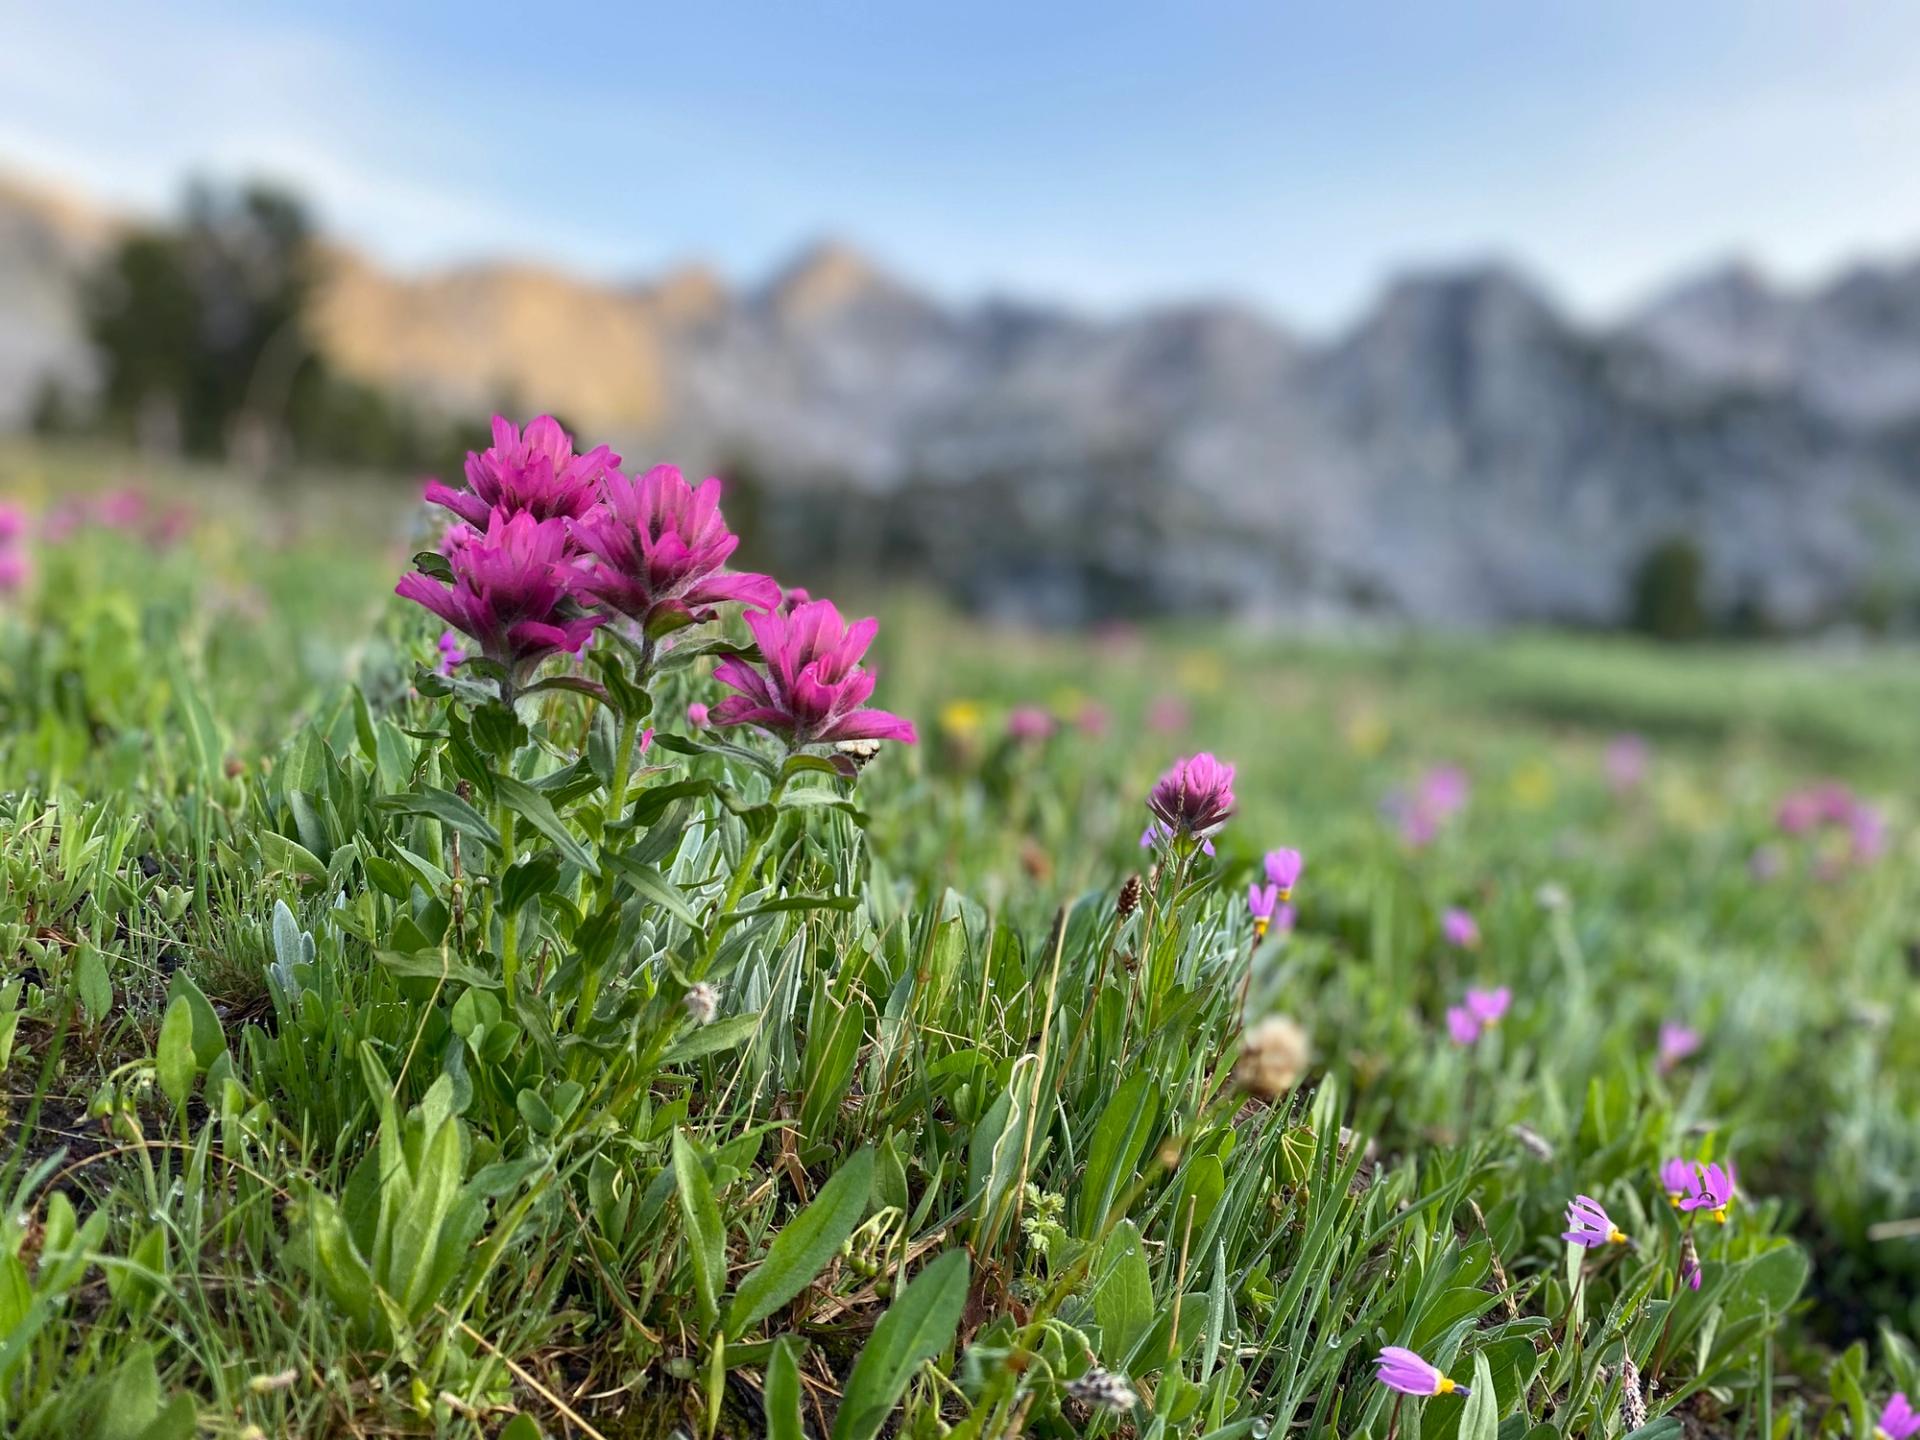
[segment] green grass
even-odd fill
[[[222,475],[159,475],[201,518],[173,550],[92,528],[41,552],[33,592],[0,613],[0,1050],[9,1080],[0,1209],[0,1433],[19,1436],[486,1435],[1148,1436],[1621,1434],[1623,1358],[1639,1367],[1657,1435],[1866,1435],[1888,1391],[1919,1388],[1920,1238],[1878,1228],[1920,1214],[1920,1011],[1909,783],[1920,688],[1908,656],[1757,649],[1667,652],[1591,638],[1284,640],[1193,625],[1098,638],[985,631],[912,596],[880,596],[879,702],[921,722],[921,745],[889,748],[853,783],[688,729],[685,705],[719,698],[701,659],[652,680],[653,747],[621,778],[614,716],[563,690],[526,705],[520,732],[487,707],[414,693],[438,628],[388,593],[409,552],[404,491],[295,485],[269,496]],[[1131,915],[1118,910],[1157,772],[1201,747],[1239,763],[1239,809],[1213,856],[1163,866]],[[1877,865],[1833,865],[1834,836],[1780,842],[1772,813],[1787,789],[1834,773],[1887,805],[1894,844]],[[1675,1288],[1681,1225],[1654,1173],[1666,1155],[1734,1156],[1743,1189],[1726,1225],[1698,1224],[1704,1287]],[[1244,1015],[1288,1014],[1312,1036],[1306,1074],[1279,1097],[1235,1086]],[[1428,848],[1401,844],[1380,806],[1443,761],[1471,773],[1473,799]],[[1264,849],[1306,850],[1295,932],[1255,945],[1243,895]],[[97,455],[0,455],[7,491],[52,499],[108,474]],[[1375,1353],[1409,1344],[1477,1394],[1398,1402],[1371,1379]],[[1472,1050],[1448,1042],[1443,1012],[1476,983],[1514,987],[1508,1019]],[[1561,1211],[1576,1192],[1597,1196],[1637,1244],[1588,1256],[1560,1243]],[[1017,745],[1003,727],[1017,703],[1078,715],[1094,699],[1110,723]],[[1615,795],[1600,754],[1626,728],[1653,743],[1646,783]],[[1129,1377],[1135,1408],[1093,1413],[1067,1387],[1095,1366]],[[1704,1033],[1699,1054],[1660,1074],[1657,1028],[1684,1016]],[[1457,904],[1480,919],[1478,951],[1447,948],[1437,918]],[[701,1027],[682,1000],[696,981],[718,992],[718,1017]],[[1779,879],[1749,874],[1760,846],[1782,846]],[[1148,723],[1169,694],[1189,713],[1171,733]]]

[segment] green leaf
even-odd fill
[[[77,995],[90,1021],[98,1025],[105,1019],[111,1007],[112,990],[104,960],[98,948],[89,941],[79,945],[74,975]]]
[[[638,894],[659,906],[689,926],[698,925],[698,919],[682,893],[653,866],[643,864],[625,854],[608,854],[606,858],[618,875],[627,880]]]
[[[942,1352],[952,1341],[966,1303],[969,1274],[968,1257],[962,1248],[941,1254],[908,1283],[881,1318],[850,1372],[831,1440],[874,1440],[921,1364]]]
[[[662,1064],[677,1063],[733,1048],[752,1036],[762,1024],[763,1016],[756,1013],[730,1017],[692,1029],[664,1051],[659,1059]]]
[[[1131,1075],[1114,1093],[1095,1128],[1089,1147],[1087,1165],[1078,1193],[1075,1215],[1076,1233],[1086,1240],[1098,1236],[1123,1185],[1135,1174],[1140,1159],[1151,1140],[1158,1115],[1158,1093],[1153,1075],[1143,1071]]]
[[[434,819],[476,840],[497,853],[500,849],[500,838],[496,829],[471,804],[452,792],[435,787],[424,787],[417,792],[379,797],[373,804],[381,812],[419,815]]]
[[[203,1071],[210,1067],[226,1049],[225,1034],[216,1013],[204,994],[184,970],[176,970],[168,986],[169,1001],[183,1000],[187,1003],[192,1021],[192,1049],[198,1067]]]
[[[1094,1312],[1101,1331],[1101,1356],[1110,1369],[1123,1370],[1141,1339],[1152,1327],[1155,1317],[1151,1275],[1140,1236],[1132,1221],[1124,1219],[1115,1226],[1104,1246],[1097,1266],[1093,1302]]]
[[[563,857],[590,876],[598,877],[600,871],[597,863],[559,816],[546,796],[532,787],[508,775],[496,774],[492,781],[498,799],[530,822],[559,849]]]
[[[189,1003],[182,997],[176,997],[167,1007],[160,1030],[156,1050],[156,1071],[161,1088],[177,1109],[184,1107],[191,1093],[198,1071],[193,1050],[193,1020]]]
[[[858,1151],[822,1187],[810,1204],[773,1239],[765,1259],[741,1283],[728,1310],[726,1332],[736,1338],[801,1292],[819,1274],[858,1225],[864,1213],[872,1182],[875,1155],[869,1146]]]
[[[691,1256],[698,1306],[704,1325],[710,1329],[719,1316],[718,1300],[725,1280],[725,1232],[702,1161],[682,1131],[675,1131],[672,1143],[673,1170]]]
[[[1474,1376],[1469,1397],[1465,1400],[1458,1431],[1459,1440],[1497,1440],[1499,1404],[1487,1355],[1482,1350],[1474,1355]]]
[[[764,1408],[767,1424],[767,1440],[804,1440],[802,1401],[797,1358],[798,1342],[789,1335],[780,1337],[773,1345],[766,1369],[764,1395]]]
[[[378,951],[375,957],[382,967],[397,975],[410,978],[444,979],[475,988],[499,990],[503,984],[501,978],[487,973],[470,964],[452,960],[449,952],[429,950],[410,954],[392,951]]]

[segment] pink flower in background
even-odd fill
[[[1503,986],[1490,989],[1469,988],[1466,993],[1466,1007],[1484,1027],[1497,1026],[1511,1007],[1512,993],[1510,987]]]
[[[1661,1025],[1659,1033],[1657,1067],[1660,1073],[1666,1073],[1699,1050],[1702,1038],[1697,1031],[1681,1022],[1667,1021]]]
[[[1513,993],[1507,986],[1490,989],[1468,988],[1463,1004],[1449,1008],[1445,1014],[1449,1034],[1455,1043],[1468,1046],[1475,1044],[1486,1032],[1499,1024],[1510,1008]]]
[[[1731,1168],[1712,1163],[1694,1165],[1688,1181],[1687,1195],[1679,1201],[1678,1208],[1683,1212],[1708,1211],[1717,1224],[1726,1224],[1727,1211],[1734,1198],[1735,1181]]]
[[[1187,703],[1178,695],[1164,694],[1156,697],[1149,705],[1146,714],[1146,727],[1153,732],[1163,734],[1179,733],[1187,729],[1190,723],[1190,712]]]
[[[1860,801],[1854,807],[1846,823],[1849,831],[1850,858],[1857,865],[1868,865],[1884,856],[1888,843],[1888,827],[1884,816],[1878,808]]]
[[[1465,808],[1470,794],[1470,783],[1465,772],[1457,766],[1445,765],[1432,768],[1421,777],[1411,794],[1399,791],[1389,795],[1383,805],[1384,814],[1396,824],[1404,842],[1414,849],[1423,848],[1436,838],[1442,825]]]
[[[1650,747],[1644,738],[1636,734],[1622,734],[1608,744],[1604,757],[1604,767],[1609,784],[1618,793],[1624,793],[1639,787],[1645,779],[1650,759]]]
[[[1248,909],[1254,924],[1256,936],[1264,937],[1280,904],[1278,888],[1271,884],[1263,886],[1256,881],[1249,884],[1248,893]]]
[[[1466,1397],[1472,1393],[1470,1387],[1456,1383],[1413,1351],[1402,1347],[1390,1346],[1384,1348],[1376,1358],[1377,1380],[1389,1389],[1411,1396],[1428,1397],[1450,1394]]]
[[[6,546],[16,543],[24,537],[27,527],[27,516],[25,511],[18,506],[5,502],[0,502],[0,547]]]
[[[1081,706],[1074,721],[1082,733],[1095,738],[1104,737],[1111,731],[1111,712],[1099,702],[1089,700]]]
[[[1054,733],[1056,723],[1052,715],[1044,709],[1036,706],[1020,706],[1009,712],[1007,723],[1007,734],[1013,740],[1026,743],[1036,743],[1046,740]]]
[[[1480,930],[1472,915],[1462,908],[1448,908],[1443,914],[1441,929],[1447,943],[1457,949],[1476,949],[1482,940]]]
[[[1682,1199],[1689,1191],[1693,1170],[1689,1162],[1680,1157],[1670,1157],[1663,1162],[1660,1168],[1660,1182],[1673,1208],[1678,1209]]]
[[[1894,1392],[1882,1412],[1875,1428],[1875,1440],[1910,1440],[1920,1433],[1920,1411],[1916,1411],[1903,1392]]]
[[[1588,1249],[1611,1245],[1626,1245],[1630,1238],[1616,1226],[1602,1206],[1590,1196],[1579,1195],[1568,1205],[1565,1218],[1569,1229],[1561,1235],[1564,1240]]]
[[[27,518],[23,509],[0,501],[0,595],[23,589],[31,573],[31,561],[23,543],[27,526]]]
[[[492,421],[493,444],[487,451],[468,454],[465,467],[468,490],[457,490],[436,480],[425,486],[424,500],[445,507],[478,530],[487,527],[489,512],[497,508],[510,514],[527,513],[537,520],[581,518],[599,499],[602,479],[621,459],[603,445],[580,457],[574,454],[571,438],[552,416],[542,416],[529,423],[523,431],[498,414]]]
[[[30,558],[20,550],[9,548],[0,551],[0,594],[12,593],[24,588],[31,576],[32,570]]]
[[[725,698],[709,712],[714,725],[752,725],[783,736],[793,745],[857,739],[889,739],[913,744],[917,737],[912,723],[886,711],[863,708],[876,680],[858,665],[877,632],[877,621],[870,618],[847,624],[831,601],[813,601],[796,606],[789,615],[770,610],[748,610],[744,616],[764,658],[764,671],[736,658],[721,661],[713,677],[739,693]]]
[[[1236,800],[1232,789],[1234,766],[1219,761],[1210,752],[1203,752],[1177,761],[1158,780],[1149,794],[1148,808],[1173,837],[1206,840],[1220,831],[1231,817]]]
[[[710,710],[707,704],[700,702],[694,702],[688,705],[686,713],[688,723],[691,728],[698,729],[706,728],[709,724]]]
[[[720,512],[721,481],[710,477],[694,488],[674,466],[657,466],[634,480],[613,469],[605,474],[603,502],[582,518],[570,522],[570,533],[583,553],[580,593],[647,626],[668,614],[707,620],[716,604],[734,601],[768,610],[782,604],[780,588],[769,576],[727,571],[723,566],[738,544]]]
[[[455,668],[467,658],[465,653],[459,644],[457,632],[450,629],[442,632],[437,644],[439,654],[438,673],[443,676],[450,676]]]
[[[147,499],[140,490],[131,486],[125,486],[114,490],[99,498],[94,507],[93,514],[98,523],[108,528],[129,531],[137,530],[144,524],[147,513]]]
[[[1262,861],[1268,882],[1277,888],[1281,900],[1289,900],[1303,870],[1303,857],[1297,849],[1283,847],[1267,853]]]
[[[1464,1046],[1471,1046],[1477,1042],[1482,1032],[1482,1025],[1465,1005],[1449,1007],[1444,1015],[1449,1034],[1454,1043]]]
[[[507,667],[516,681],[545,656],[578,650],[602,621],[602,616],[572,617],[563,610],[574,574],[566,563],[569,554],[564,520],[537,520],[526,511],[510,515],[494,512],[484,533],[461,527],[449,535],[445,553],[454,578],[450,587],[418,571],[404,576],[395,592],[428,608],[454,628],[476,640],[484,657]]]

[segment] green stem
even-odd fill
[[[501,955],[503,976],[506,994],[510,1005],[517,999],[518,953],[518,915],[511,911],[501,911]],[[498,809],[497,824],[501,840],[502,858],[502,875],[515,861],[514,816],[510,807],[503,805]],[[496,887],[496,898],[500,890]]]

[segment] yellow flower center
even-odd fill
[[[1728,1219],[1727,1208],[1724,1206],[1714,1209],[1712,1213],[1714,1221],[1718,1224],[1722,1225],[1726,1224]]]
[[[1280,900],[1284,902],[1291,900],[1292,890],[1291,886],[1279,887],[1278,893]]]
[[[1607,1236],[1609,1244],[1624,1245],[1628,1243],[1629,1237],[1623,1232],[1617,1228],[1612,1228]]]
[[[1680,1208],[1683,1195],[1680,1193],[1669,1192],[1669,1198],[1671,1207],[1676,1210]]]
[[[1264,938],[1269,928],[1270,922],[1268,918],[1262,917],[1255,917],[1254,926],[1257,938]]]
[[[1455,1382],[1450,1377],[1442,1376],[1437,1379],[1435,1395],[1443,1395],[1453,1393],[1457,1387]]]

